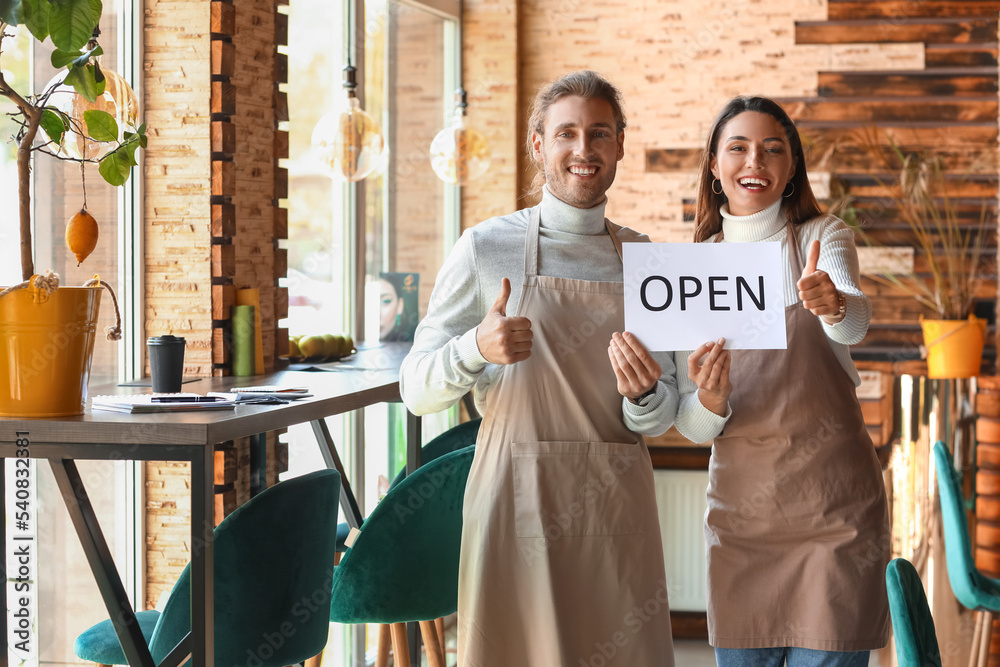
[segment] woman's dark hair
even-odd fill
[[[528,193],[532,194],[540,190],[545,181],[543,165],[535,159],[533,151],[532,135],[536,133],[544,137],[544,127],[549,108],[564,97],[577,96],[586,100],[595,99],[603,99],[610,104],[615,121],[617,134],[621,134],[626,129],[626,120],[623,108],[622,95],[619,89],[599,74],[590,70],[580,70],[566,75],[548,84],[538,91],[530,107],[526,139],[527,155],[537,170]]]
[[[795,224],[800,224],[819,215],[822,211],[809,183],[805,165],[805,157],[800,137],[794,124],[784,110],[775,102],[767,98],[756,96],[740,96],[729,101],[721,111],[712,125],[699,169],[698,186],[695,220],[695,242],[703,241],[722,230],[722,219],[719,208],[728,201],[725,194],[716,194],[713,189],[714,176],[711,171],[711,160],[715,156],[723,129],[732,119],[744,112],[756,112],[769,115],[779,122],[787,136],[795,163],[795,171],[789,182],[794,186],[793,193],[782,201],[782,207],[788,220]]]

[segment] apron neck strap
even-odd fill
[[[538,276],[539,259],[540,211],[540,204],[530,209],[529,221],[525,243],[525,256],[524,260],[525,276]],[[605,228],[610,236],[620,260],[622,259],[622,244],[617,233],[622,227],[605,218]]]
[[[789,261],[792,273],[793,280],[797,280],[797,277],[801,275],[804,268],[804,264],[801,257],[801,254],[793,224],[789,221],[786,226],[786,240],[788,251]]]

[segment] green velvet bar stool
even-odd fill
[[[426,464],[448,453],[470,446],[475,445],[482,418],[478,418],[453,427],[434,438],[421,448],[421,463]],[[337,552],[343,552],[347,550],[345,542],[350,530],[349,524],[343,522],[338,525],[337,538]],[[390,484],[390,490],[402,481],[407,475],[405,466],[396,476]]]
[[[322,470],[281,482],[257,495],[222,521],[214,531],[214,590],[215,664],[220,665],[246,664],[251,657],[255,657],[254,667],[282,667],[299,663],[321,651],[327,640],[329,625],[326,613],[304,613],[303,600],[322,605],[329,603],[335,553],[335,535],[341,480],[336,470]],[[190,630],[190,565],[186,567],[174,586],[162,611],[142,611],[136,615],[154,661],[159,663]],[[103,665],[128,664],[110,619],[85,630],[75,641],[74,650],[79,658]],[[278,636],[282,641],[267,642],[264,638]]]
[[[939,441],[934,444],[934,452],[943,522],[947,569],[951,586],[957,600],[964,606],[977,612],[969,665],[985,667],[989,659],[989,648],[992,631],[993,613],[1000,611],[1000,581],[985,576],[980,573],[974,562],[959,474],[953,466],[950,453],[943,442]]]
[[[353,544],[342,559],[334,575],[330,621],[355,624],[377,623],[390,625],[395,667],[404,667],[410,664],[405,628],[405,622],[419,622],[431,667],[444,667],[443,627],[438,620],[457,611],[458,573],[464,492],[476,447],[470,446],[441,456],[422,466],[391,488],[365,521]],[[380,633],[378,666],[387,664],[387,636]]]
[[[942,667],[942,661],[933,620],[919,575],[907,559],[897,558],[889,562],[886,571],[886,581],[897,659],[899,667]]]

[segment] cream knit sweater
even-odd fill
[[[866,334],[871,316],[870,301],[859,289],[860,273],[853,232],[844,222],[832,215],[822,215],[795,227],[801,257],[804,264],[812,240],[820,240],[820,255],[817,268],[828,273],[839,291],[846,296],[847,308],[844,320],[834,325],[823,324],[830,345],[840,363],[856,385],[860,384],[860,378],[851,358],[848,346],[860,342]],[[748,216],[732,216],[724,205],[720,212],[723,218],[723,243],[742,243],[766,241],[781,243],[784,268],[784,293],[786,306],[799,302],[796,283],[801,276],[793,275],[788,256],[786,221],[780,200],[769,208]],[[721,433],[731,411],[724,416],[716,415],[701,404],[697,392],[697,387],[687,374],[689,351],[675,353],[680,401],[676,422],[677,430],[693,442],[705,443]],[[706,242],[715,241],[714,236]]]

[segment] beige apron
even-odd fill
[[[797,303],[785,309],[788,349],[732,351],[732,415],[712,449],[705,532],[707,545],[709,592],[708,613],[710,644],[722,648],[756,648],[788,646],[831,651],[860,651],[880,648],[888,642],[889,619],[884,574],[889,557],[890,537],[886,497],[880,467],[857,400],[853,383],[833,353],[819,319]],[[788,250],[793,276],[801,275],[803,265],[793,227],[788,224]]]
[[[624,426],[621,399],[606,351],[613,332],[623,330],[623,283],[538,276],[539,210],[532,209],[526,237],[525,280],[516,314],[530,319],[534,336],[531,357],[519,363],[502,366],[487,395],[487,406],[465,495],[459,587],[459,664],[463,667],[499,666],[506,667],[670,667],[674,664],[664,567],[650,459],[642,438]],[[622,238],[631,232],[605,221],[620,258]]]

